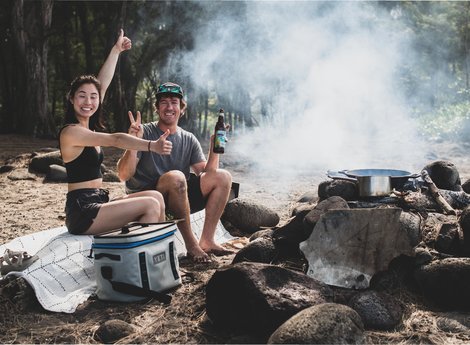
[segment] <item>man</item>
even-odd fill
[[[172,150],[170,155],[164,156],[148,152],[127,150],[118,162],[118,174],[121,180],[126,182],[127,192],[132,193],[143,190],[155,189],[164,195],[166,208],[177,218],[185,220],[178,223],[178,227],[183,237],[189,258],[196,262],[210,262],[209,254],[224,255],[232,253],[214,242],[214,236],[217,224],[222,214],[229,196],[232,181],[231,174],[227,171],[219,168],[219,155],[212,151],[212,139],[207,161],[202,151],[202,147],[194,135],[178,126],[179,118],[183,116],[187,106],[182,88],[178,85],[173,83],[164,83],[157,88],[155,109],[159,117],[158,122],[153,122],[141,125],[141,117],[138,111],[135,119],[130,111],[129,116],[131,123],[129,133],[148,140],[156,140],[163,135],[167,135],[167,140],[172,143]],[[199,243],[191,230],[190,214],[200,210],[205,209],[205,221]],[[191,168],[195,174],[190,174]]]

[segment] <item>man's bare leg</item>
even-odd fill
[[[231,174],[227,171],[223,169],[218,169],[215,171],[206,172],[201,175],[201,189],[203,196],[207,198],[205,210],[205,220],[200,240],[198,245],[207,253],[221,254],[219,255],[229,254],[230,252],[215,242],[214,237],[217,224],[223,212],[229,197],[232,180]]]
[[[156,189],[163,194],[168,203],[166,208],[178,219],[185,219],[177,223],[177,225],[183,237],[188,255],[194,262],[209,262],[210,258],[200,246],[191,229],[190,218],[190,208],[187,193],[187,185],[185,176],[182,172],[174,170],[166,173],[159,178]]]

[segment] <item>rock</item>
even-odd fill
[[[58,150],[58,148],[56,147],[41,147],[43,148],[39,148],[36,152],[33,153],[37,154],[45,152],[47,153],[48,152],[54,152]]]
[[[321,201],[333,196],[339,196],[348,201],[357,200],[359,195],[357,186],[355,182],[346,180],[334,179],[336,180],[325,181],[321,182],[318,188],[318,195]]]
[[[317,304],[323,303],[332,298],[332,289],[302,273],[292,271],[284,268],[268,264],[243,262],[220,268],[214,274],[210,279],[206,287],[206,306],[207,314],[216,326],[236,331],[246,331],[267,336],[288,319],[301,310]]]
[[[279,254],[273,242],[272,238],[268,237],[261,237],[249,243],[244,247],[238,251],[233,260],[232,263],[233,264],[241,262],[245,262],[272,263]]]
[[[238,344],[236,345],[243,344],[261,344],[265,342],[266,341],[261,340],[258,338],[248,334],[243,334],[245,335],[237,335],[230,338],[224,343],[227,344]]]
[[[4,173],[12,171],[14,168],[14,166],[10,165],[4,165],[0,166],[0,173]]]
[[[36,180],[36,176],[32,174],[31,174],[25,169],[14,169],[8,176],[7,174],[7,178],[13,181],[22,180]]]
[[[387,269],[380,271],[373,276],[370,282],[370,289],[377,291],[385,291],[383,292],[401,290],[406,287],[407,287],[414,291],[416,290],[415,283],[413,277],[413,272],[416,267],[415,258],[403,255],[401,255],[391,261]]]
[[[391,296],[383,292],[379,292],[371,290],[369,291],[365,291],[355,295],[349,303],[350,307],[356,311],[360,316],[366,329],[391,330],[401,321],[402,313],[402,309],[397,300]]]
[[[299,245],[309,263],[308,275],[327,284],[341,287],[363,289],[368,287],[371,277],[379,271],[386,270],[392,259],[401,255],[414,255],[407,233],[399,226],[400,208],[379,208],[372,209],[331,210],[323,215],[317,223],[310,237]]]
[[[454,215],[445,215],[440,213],[434,212],[429,212],[426,217],[422,221],[421,230],[421,234],[422,240],[428,247],[433,248],[435,247],[435,242],[440,231],[442,223],[454,223],[457,221],[457,217]]]
[[[14,275],[10,275],[0,280],[0,292],[2,296],[13,302],[16,308],[23,311],[30,310],[36,308],[41,308],[39,303],[37,299],[33,288],[23,277],[19,277]]]
[[[334,196],[322,201],[311,210],[306,209],[302,212],[300,212],[286,224],[274,230],[272,237],[276,244],[289,244],[293,245],[297,248],[299,243],[305,241],[311,234],[314,227],[320,216],[330,209],[349,209],[347,202],[339,196]]]
[[[421,220],[420,216],[410,212],[403,211],[400,215],[399,222],[401,227],[408,235],[410,242],[411,246],[415,246],[419,244],[422,240],[420,225],[421,225]]]
[[[316,204],[305,203],[301,203],[296,206],[293,209],[291,213],[291,215],[292,217],[301,214],[305,215],[313,209],[315,208]]]
[[[439,233],[436,239],[435,245],[435,249],[442,253],[451,254],[458,254],[460,250],[459,231],[459,226],[454,223],[443,223],[441,225]]]
[[[467,254],[467,255],[470,254],[470,207],[466,207],[462,212],[459,218],[459,223],[463,233],[463,252]]]
[[[238,198],[229,201],[225,207],[224,212],[221,218],[222,221],[227,221],[242,232],[251,234],[257,231],[262,227],[273,227],[277,225],[280,219],[278,214],[275,212],[262,205],[255,204],[254,202]]]
[[[67,182],[67,173],[65,167],[59,165],[53,164],[49,166],[49,171],[44,179],[48,182]]]
[[[435,184],[438,188],[443,189],[455,191],[461,191],[462,189],[461,182],[458,170],[452,162],[446,161],[435,161],[425,166],[423,169],[427,171]]]
[[[470,179],[469,179],[463,183],[462,186],[463,191],[464,191],[468,194],[470,194]]]
[[[424,296],[443,309],[450,310],[454,309],[459,310],[470,310],[470,296],[467,291],[470,291],[470,258],[446,258],[441,260],[436,260],[426,265],[421,266],[414,271],[414,276],[417,283]]]
[[[312,204],[317,202],[318,201],[318,197],[315,192],[310,191],[303,194],[297,201],[299,203],[307,203]]]
[[[338,196],[332,196],[322,201],[311,211],[306,215],[303,222],[308,230],[309,228],[309,235],[310,235],[314,227],[322,215],[329,210],[336,209],[349,209],[347,202],[342,198]]]
[[[47,174],[49,171],[49,166],[53,164],[59,165],[63,166],[64,164],[59,150],[43,154],[40,154],[32,158],[30,162],[29,169],[32,172]]]
[[[308,228],[304,227],[303,216],[302,214],[298,214],[298,215],[292,218],[285,224],[278,228],[274,229],[272,237],[275,242],[278,243],[294,244],[297,248],[299,243],[306,240],[310,235],[311,231],[308,231]]]
[[[96,335],[102,343],[108,344],[113,343],[131,334],[135,331],[134,326],[124,321],[116,319],[112,319],[114,320],[109,320],[103,323],[96,331]]]
[[[431,262],[434,258],[432,254],[428,248],[424,247],[417,247],[413,250],[415,250],[415,264],[418,265],[423,265]]]
[[[249,237],[249,241],[251,242],[259,238],[264,237],[268,238],[272,238],[273,230],[274,229],[263,229],[265,230],[260,230],[254,233]]]
[[[464,334],[468,336],[470,335],[470,321],[469,316],[461,313],[451,312],[449,313],[443,313],[438,316],[436,320],[436,325],[440,330],[444,332]]]
[[[361,344],[365,343],[364,328],[360,317],[354,310],[347,306],[333,303],[325,303],[304,309],[281,325],[269,338],[268,344]]]

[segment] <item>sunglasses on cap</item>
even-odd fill
[[[179,85],[171,83],[167,83],[159,85],[156,91],[156,95],[162,94],[166,94],[168,93],[172,94],[176,94],[182,97],[184,96],[183,90]]]

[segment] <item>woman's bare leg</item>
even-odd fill
[[[160,221],[162,222],[166,220],[165,217],[165,209],[166,209],[164,200],[163,195],[159,192],[155,190],[145,190],[147,191],[143,191],[134,193],[127,195],[115,200],[134,198],[144,196],[149,196],[154,198],[159,202],[160,208]]]
[[[120,228],[130,222],[135,221],[147,223],[153,223],[161,221],[161,207],[159,202],[153,196],[141,196],[139,197],[128,197],[102,204],[98,213],[92,224],[85,234],[96,234]]]

